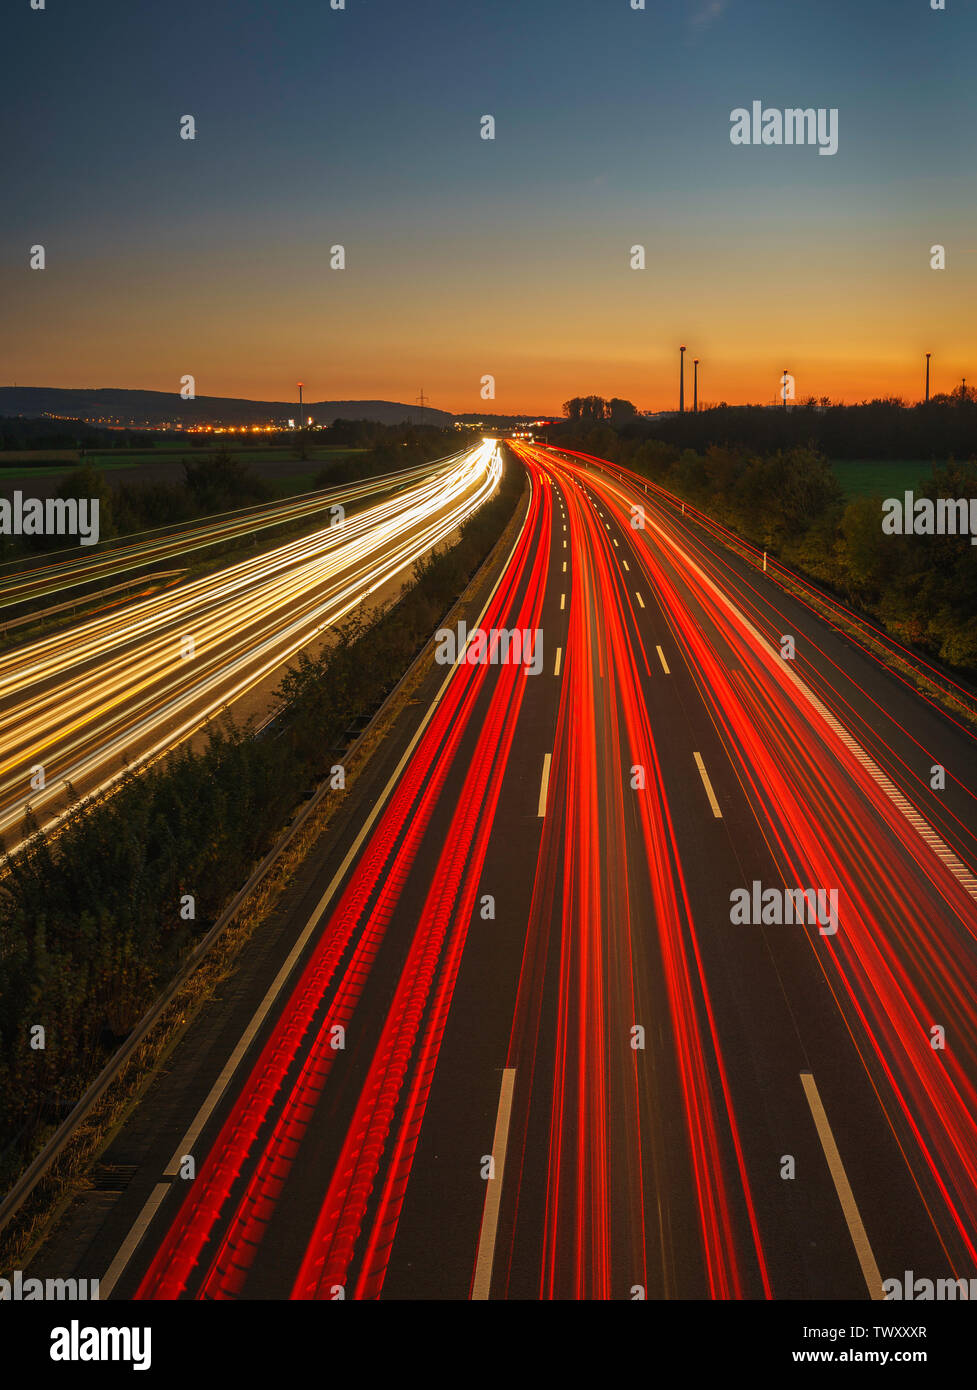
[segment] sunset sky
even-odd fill
[[[3,316],[0,385],[174,389],[191,372],[199,394],[288,399],[302,378],[306,400],[376,398],[413,402],[422,386],[434,407],[461,412],[481,409],[480,377],[496,377],[495,412],[554,412],[573,394],[625,395],[645,410],[676,406],[678,343],[700,359],[702,400],[772,401],[783,366],[793,371],[798,393],[847,400],[922,393],[924,351],[933,351],[933,390],[977,380],[974,307],[977,302],[977,7],[953,0],[939,13],[925,0],[649,0],[646,12],[620,0],[350,0],[338,12],[325,0],[88,1],[31,11],[25,0],[4,14],[5,209],[0,234]],[[729,112],[756,99],[768,107],[838,107],[840,151],[731,145]],[[479,138],[479,119],[488,112],[498,124],[494,143]],[[947,270],[929,269],[931,244],[947,246]],[[344,244],[348,268],[329,270],[329,247]],[[30,271],[28,249],[44,244],[48,268]],[[629,269],[632,244],[644,243],[648,269]],[[179,139],[180,116],[195,116],[196,140]]]

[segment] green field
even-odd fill
[[[0,481],[41,476],[58,477],[75,468],[87,465],[106,473],[126,469],[137,469],[145,464],[173,468],[175,478],[184,461],[198,461],[222,446],[216,441],[210,449],[193,448],[185,443],[149,451],[89,451],[77,462],[54,460],[46,464],[21,463],[5,465],[0,452]],[[297,460],[291,448],[228,447],[228,451],[236,461],[264,465],[278,463],[293,469],[301,463],[311,465],[335,462],[343,458],[366,452],[362,449],[342,446],[309,446],[307,460]],[[314,471],[307,476],[314,478]]]
[[[833,460],[832,467],[848,499],[858,496],[896,496],[907,490],[913,490],[922,481],[931,476],[933,466],[928,460]]]
[[[58,476],[81,466],[90,460],[86,459],[75,462],[54,461],[45,465],[37,465],[33,466],[17,465],[0,466],[0,480],[7,478],[24,478],[38,476]],[[101,470],[119,469],[132,466],[128,460],[122,460],[109,463],[99,463],[95,465]]]
[[[143,463],[180,464],[184,459],[197,460],[223,448],[236,460],[244,462],[272,462],[293,463],[297,461],[291,447],[239,447],[218,438],[205,449],[191,446],[185,443],[149,451],[122,452],[113,450],[99,451],[86,451],[82,461],[100,469],[127,467],[135,467]],[[366,451],[343,446],[310,446],[308,450],[309,461],[327,461]]]

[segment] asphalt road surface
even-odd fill
[[[879,1299],[885,1278],[977,1275],[977,904],[974,736],[666,501],[568,456],[518,444],[532,482],[523,525],[468,631],[525,630],[529,647],[435,667],[418,700],[407,709],[220,1001],[200,1016],[104,1159],[102,1186],[73,1205],[31,1272],[101,1278],[103,1297],[151,1299],[795,1299]],[[934,764],[946,767],[946,790],[931,789]]]
[[[15,648],[4,657],[0,677],[0,832],[9,851],[20,845],[27,806],[45,829],[63,813],[69,784],[80,797],[108,787],[127,767],[169,750],[268,678],[323,632],[442,541],[494,491],[498,475],[494,445],[481,445],[424,471],[412,484],[347,516],[328,501],[319,501],[322,525],[314,532],[179,587],[88,619],[54,635]]]

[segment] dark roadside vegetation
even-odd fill
[[[81,558],[113,551],[146,531],[174,532],[220,513],[231,513],[303,493],[336,488],[433,461],[466,446],[468,434],[432,427],[384,427],[368,421],[337,421],[331,430],[302,431],[274,450],[233,443],[213,447],[213,438],[204,436],[209,446],[186,459],[169,448],[156,451],[169,459],[163,473],[175,475],[173,480],[112,481],[118,477],[87,462],[64,474],[54,490],[56,497],[99,498],[99,544],[86,548]],[[185,583],[232,563],[315,531],[323,523],[315,514],[281,519],[187,553],[179,578],[160,582]],[[0,632],[0,645],[30,641],[123,599],[117,592],[106,595],[106,579],[95,578],[70,590],[71,608],[51,613],[52,600],[45,596],[11,602],[2,615],[17,619],[17,625]],[[5,580],[44,563],[48,554],[78,554],[59,536],[0,537],[0,576]],[[122,576],[129,589],[145,593],[155,574],[173,570],[173,557],[146,558],[146,562]],[[0,496],[10,495],[16,485],[30,495],[37,476],[4,483],[0,473]],[[153,455],[120,453],[151,473]],[[346,508],[350,516],[370,501],[353,502]],[[319,442],[327,434],[334,441],[327,446]],[[32,613],[37,621],[23,622]]]
[[[887,399],[850,407],[810,401],[787,409],[729,406],[653,419],[637,416],[629,402],[581,396],[565,404],[566,421],[545,431],[550,444],[593,454],[631,469],[688,502],[883,625],[893,637],[973,682],[977,679],[977,549],[966,536],[887,535],[882,532],[882,498],[903,496],[903,487],[880,484],[880,490],[846,500],[832,460],[926,460],[914,497],[977,498],[977,393],[970,388],[914,406]]]
[[[182,476],[173,481],[114,481],[89,460],[63,474],[54,495],[64,498],[99,498],[99,544],[88,551],[96,554],[135,532],[193,522],[213,514],[273,501],[282,491],[249,460],[249,453],[269,455],[268,438],[254,435],[215,444],[213,436],[197,435],[178,447]],[[273,451],[284,462],[309,461],[308,475],[291,476],[295,492],[331,488],[426,463],[457,451],[468,442],[467,433],[428,426],[382,426],[369,421],[336,421],[329,429],[298,431]],[[90,427],[67,421],[86,432],[78,436],[61,428],[66,422],[17,421],[0,420],[0,469],[5,468],[3,451],[28,448],[39,456],[82,443],[97,447],[99,460],[106,457],[102,438],[88,439]],[[150,451],[172,463],[175,451],[158,436],[118,433],[127,443],[116,443],[115,432],[101,430],[94,433],[111,437],[116,457],[124,459],[129,448],[141,463]],[[65,548],[64,536],[0,537],[0,562]],[[0,495],[10,495],[15,485],[30,494],[30,478],[18,484],[0,476]],[[64,473],[64,462],[54,461],[51,470]],[[12,424],[27,435],[8,430]]]
[[[399,600],[368,624],[355,618],[339,627],[337,643],[316,659],[302,658],[284,676],[279,693],[289,703],[261,735],[228,719],[212,725],[204,751],[182,748],[143,772],[129,770],[115,794],[79,803],[56,838],[38,834],[5,864],[0,883],[0,1191],[9,1186],[73,1105],[268,849],[303,795],[342,761],[352,727],[371,715],[423,646],[491,550],[513,514],[524,484],[521,469],[508,463],[499,492],[462,527],[460,541],[418,563]],[[185,894],[195,898],[195,920],[180,915]],[[45,1028],[44,1050],[30,1046],[35,1024]]]

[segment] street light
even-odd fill
[[[693,413],[697,413],[698,405],[698,394],[697,383],[699,359],[694,359],[694,386],[693,409]]]
[[[680,385],[679,412],[684,414],[684,354],[686,350],[685,344],[680,347]]]

